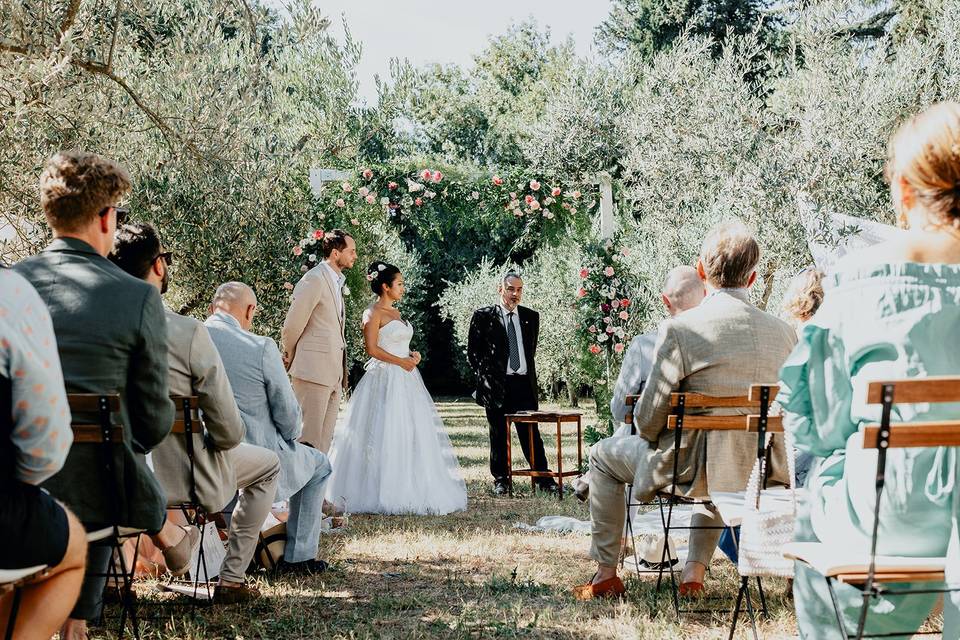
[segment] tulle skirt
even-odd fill
[[[443,423],[418,371],[408,372],[398,366],[372,360],[358,385],[336,430],[330,457],[333,470],[327,489],[327,500],[343,504],[348,513],[415,514],[445,514],[466,509],[467,497],[458,462]]]

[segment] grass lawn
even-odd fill
[[[487,427],[481,409],[468,400],[440,402],[440,409],[462,465],[470,496],[468,512],[441,517],[352,516],[347,532],[322,538],[320,555],[331,562],[331,571],[308,579],[256,577],[264,597],[251,605],[197,609],[195,617],[186,609],[158,617],[148,603],[163,598],[146,585],[139,589],[142,612],[149,616],[145,638],[357,638],[545,638],[568,639],[603,638],[727,638],[729,614],[704,614],[685,618],[682,626],[675,623],[667,589],[657,596],[650,579],[627,579],[628,597],[621,602],[575,602],[570,595],[571,586],[590,577],[592,564],[588,557],[589,536],[527,533],[514,528],[514,522],[534,523],[540,516],[563,514],[588,519],[588,508],[569,494],[562,502],[553,497],[531,495],[529,483],[518,481],[516,497],[493,498],[487,467]],[[787,638],[795,636],[792,602],[784,597],[785,580],[767,581],[771,619],[760,626],[762,638]],[[709,594],[724,597],[716,605],[730,607],[738,585],[733,565],[717,557],[707,584]],[[565,437],[565,468],[576,466],[575,437]],[[543,426],[548,455],[555,456],[555,437]],[[749,629],[741,626],[736,637],[750,637]],[[515,466],[520,466],[519,447],[514,446]],[[586,411],[585,424],[593,421],[592,412]]]

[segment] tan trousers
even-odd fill
[[[292,381],[293,390],[301,406],[303,419],[303,429],[300,442],[309,444],[323,453],[329,453],[333,438],[339,409],[341,394],[341,385],[330,387],[318,384],[294,377]]]
[[[593,446],[590,452],[590,507],[592,522],[592,532],[591,557],[601,565],[614,568],[618,563],[622,536],[624,531],[626,512],[624,489],[625,485],[635,483],[635,479],[646,474],[655,455],[648,442],[639,436],[605,438]],[[719,541],[722,529],[690,530],[688,561],[696,561],[708,566]],[[712,505],[695,505],[690,526],[716,526],[723,525],[719,515]]]
[[[246,443],[242,443],[229,451],[229,459],[235,470],[240,495],[232,515],[228,535],[227,552],[221,567],[221,577],[230,581],[243,583],[246,570],[255,552],[261,527],[269,512],[275,497],[280,467],[277,454],[267,449]]]

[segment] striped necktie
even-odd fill
[[[509,353],[509,365],[514,374],[520,369],[520,359],[519,348],[516,329],[513,320],[514,313],[510,312],[507,316],[507,326]]]

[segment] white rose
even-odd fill
[[[597,341],[601,343],[606,342],[608,338],[608,337],[606,333],[602,333],[597,336]]]
[[[349,296],[351,292],[348,286],[346,285],[345,284],[342,288],[342,292],[344,296]]]

